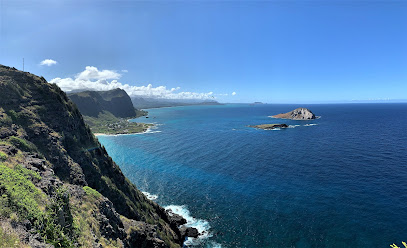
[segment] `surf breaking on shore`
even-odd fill
[[[205,244],[209,238],[213,237],[211,230],[210,232],[211,227],[208,221],[203,219],[198,219],[192,216],[186,205],[170,205],[163,207],[167,210],[171,210],[173,214],[177,214],[184,218],[188,222],[184,225],[187,227],[192,227],[197,229],[200,234],[197,238],[193,238],[189,237],[185,239],[184,246],[187,247],[200,247]],[[142,192],[148,199],[153,200],[158,200],[158,195],[152,194],[143,190]],[[210,240],[206,247],[219,248],[222,246],[220,244]]]

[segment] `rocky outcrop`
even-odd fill
[[[289,126],[286,124],[262,124],[260,125],[252,125],[248,127],[250,127],[262,129],[266,130],[270,130],[278,128],[286,128]]]
[[[305,108],[298,108],[294,110],[286,113],[283,113],[276,115],[270,117],[277,118],[285,119],[298,120],[308,120],[315,119],[316,117],[309,109]]]
[[[0,228],[3,233],[13,234],[19,238],[21,244],[26,244],[23,246],[17,243],[14,247],[20,247],[43,248],[54,248],[54,245],[49,244],[45,243],[44,239],[37,233],[35,231],[32,226],[30,222],[26,220],[22,222],[11,221],[8,219],[0,219]],[[4,245],[0,247],[5,247]],[[2,239],[0,243],[1,244]]]
[[[167,209],[169,210],[166,210],[167,215],[168,213],[169,219],[171,223],[172,224],[176,226],[180,226],[187,223],[186,219],[181,216],[177,214],[173,213],[171,209]]]
[[[190,237],[197,238],[199,236],[199,232],[196,228],[183,226],[180,229],[180,231],[183,237]]]

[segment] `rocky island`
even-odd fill
[[[270,130],[278,128],[286,128],[289,126],[286,124],[262,124],[258,125],[252,125],[248,126],[250,127],[266,130]]]
[[[276,118],[284,119],[299,120],[307,120],[316,119],[316,117],[309,109],[305,108],[298,108],[296,109],[286,113],[283,113],[271,116],[271,117]]]

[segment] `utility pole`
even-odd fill
[[[23,59],[23,72],[24,70],[24,57]]]

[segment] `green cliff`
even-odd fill
[[[83,115],[94,117],[96,117],[105,110],[113,114],[114,116],[123,118],[134,117],[137,115],[136,111],[129,96],[124,90],[120,89],[115,89],[107,91],[87,91],[76,93],[67,94],[68,96],[77,106]]]
[[[47,83],[45,79],[26,72],[0,65],[0,247],[35,247],[180,247],[184,238],[178,230],[178,224],[160,206],[146,198],[124,175],[92,133],[76,106],[58,86]]]
[[[91,129],[94,133],[115,134],[126,134],[144,132],[152,125],[142,123],[130,122],[127,120],[147,115],[146,111],[135,109],[128,94],[123,89],[114,89],[107,91],[87,91],[68,94],[68,96],[77,106],[84,118],[85,123],[89,125]]]

